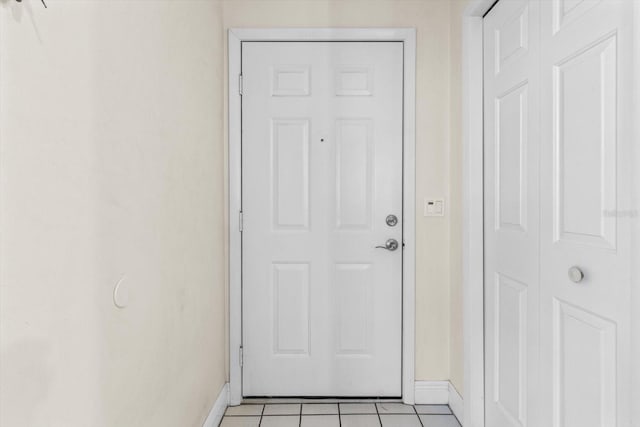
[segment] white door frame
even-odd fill
[[[463,41],[462,59],[463,77],[463,209],[464,213],[463,230],[464,359],[464,427],[485,427],[484,413],[484,299],[483,176],[483,18],[497,0],[472,0],[465,10],[462,17]],[[632,360],[640,360],[640,264],[632,264]],[[640,398],[640,368],[637,363],[632,369],[632,400]],[[634,259],[640,259],[640,220],[636,218],[632,238]],[[634,182],[635,187],[633,208],[637,214],[640,210],[640,172],[635,171]],[[634,2],[634,40],[640,40],[640,2]],[[640,163],[640,123],[636,123],[634,155],[636,163]],[[640,41],[634,45],[634,75],[640,74]],[[640,82],[636,81],[634,93],[635,114],[640,116]],[[640,407],[636,407],[632,416],[632,425],[640,424]]]
[[[632,299],[631,337],[632,355],[631,360],[636,360],[632,367],[631,402],[638,402],[640,398],[640,364],[636,361],[640,361],[640,264],[632,261],[631,281]],[[640,2],[634,2],[633,21],[634,57],[633,62],[635,78],[633,92],[634,117],[640,117],[640,81],[637,77],[640,72]],[[632,226],[632,257],[636,260],[640,259],[640,171],[636,167],[633,172],[632,187],[632,211],[635,211],[635,222]],[[640,165],[640,121],[636,120],[635,125],[633,155],[634,160],[632,164]],[[640,405],[632,405],[631,425],[640,425]]]
[[[483,166],[483,17],[496,0],[472,0],[465,10],[462,19],[463,56],[462,60],[463,78],[463,293],[464,389],[464,427],[484,427],[484,269],[484,239],[483,235],[484,221],[483,203],[484,199]]]
[[[306,28],[295,29],[276,28],[272,29],[228,29],[228,66],[229,158],[229,370],[229,405],[239,405],[242,399],[242,369],[240,363],[240,351],[242,340],[242,316],[241,283],[242,260],[240,223],[241,201],[241,96],[239,92],[241,65],[241,43],[249,41],[398,41],[404,43],[403,150],[403,236],[404,242],[403,267],[402,374],[402,396],[404,403],[414,404],[415,338],[415,111],[416,33],[413,28],[373,28],[369,29],[325,28]]]

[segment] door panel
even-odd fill
[[[299,263],[281,264],[275,263],[272,265],[273,271],[273,291],[274,297],[273,304],[274,318],[273,331],[274,355],[309,355],[309,278],[310,271],[308,263]]]
[[[616,327],[615,323],[558,299],[554,299],[553,365],[553,382],[552,386],[555,392],[554,424],[561,426],[586,426],[591,425],[616,426]]]
[[[495,105],[496,125],[496,156],[496,230],[526,231],[527,202],[526,198],[527,186],[527,177],[525,173],[528,168],[525,164],[528,134],[528,86],[526,82],[497,97]]]
[[[539,60],[537,22],[539,15],[539,3],[520,0],[499,2],[485,19],[484,27],[485,45],[485,299],[486,426],[535,426],[537,414],[535,410],[538,364],[538,238],[538,150],[539,78],[535,70]]]
[[[526,368],[528,346],[527,337],[528,320],[527,307],[527,285],[500,274],[496,274],[495,303],[495,345],[494,400],[497,405],[516,422],[522,425],[526,422],[525,405],[524,400],[527,396],[525,366]]]
[[[274,119],[272,123],[271,150],[273,154],[271,170],[273,175],[270,180],[273,184],[272,194],[274,199],[271,203],[274,209],[273,216],[275,220],[274,230],[292,229],[307,230],[309,222],[309,119],[294,120],[290,119]]]
[[[631,10],[633,2],[613,0],[575,3],[575,7],[562,9],[559,0],[542,2],[541,37],[542,116],[541,130],[543,140],[541,160],[541,367],[544,425],[556,427],[585,427],[630,426],[630,251],[630,218],[618,214],[629,209],[630,198],[631,114]],[[583,270],[584,278],[575,284],[567,273],[573,265]]]
[[[371,202],[373,161],[373,150],[371,136],[371,122],[366,119],[357,120],[339,119],[335,122],[336,132],[336,226],[340,230],[357,229],[369,229],[371,224]]]
[[[403,54],[402,43],[336,42],[243,42],[242,52],[243,94],[242,100],[243,222],[243,392],[245,396],[401,396],[402,249],[391,251],[375,248],[393,238],[402,243],[402,224],[388,226],[384,219],[391,213],[402,219],[402,104]]]
[[[372,328],[372,321],[374,314],[372,310],[373,306],[372,301],[373,266],[369,264],[336,264],[335,269],[334,292],[335,298],[334,305],[337,309],[335,331],[336,338],[335,349],[335,354],[340,357],[350,355],[371,356]]]
[[[612,35],[572,55],[553,67],[554,107],[553,125],[555,130],[553,153],[554,199],[556,206],[554,222],[555,240],[570,240],[615,249],[615,218],[606,216],[607,209],[615,208],[616,196],[616,63],[616,36]]]

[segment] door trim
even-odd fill
[[[463,13],[462,23],[463,117],[463,317],[464,371],[464,427],[485,427],[484,398],[484,211],[483,152],[484,148],[483,123],[483,24],[484,16],[497,0],[472,0]]]
[[[228,183],[229,199],[228,203],[229,241],[229,393],[230,405],[239,405],[242,399],[242,368],[240,364],[240,350],[242,342],[242,327],[241,282],[242,260],[240,224],[242,167],[241,160],[241,97],[239,92],[241,65],[241,43],[249,41],[401,41],[404,47],[403,140],[403,229],[404,251],[403,255],[402,328],[402,400],[408,404],[414,404],[415,362],[415,154],[415,88],[416,66],[416,30],[412,28],[359,28],[355,29],[341,28],[273,28],[269,29],[228,29]]]
[[[632,298],[631,319],[631,343],[632,349],[631,360],[640,360],[640,264],[632,262],[631,281]],[[635,213],[635,224],[632,224],[632,259],[640,259],[640,171],[636,168],[632,173],[632,209]],[[634,42],[633,53],[633,64],[634,70],[633,75],[638,76],[640,72],[640,2],[634,2],[633,9],[633,38]],[[632,367],[631,402],[637,402],[640,398],[640,364],[636,363]],[[634,157],[633,164],[640,164],[640,121],[635,120],[635,132],[633,153]],[[634,116],[638,117],[640,113],[640,79],[636,78],[634,82],[633,94]],[[631,425],[640,425],[640,405],[632,405]]]

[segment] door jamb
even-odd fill
[[[632,306],[631,311],[631,349],[632,360],[640,360],[640,264],[632,262],[631,281],[631,288],[632,292],[631,301]],[[632,219],[632,260],[640,260],[640,202],[640,172],[636,167],[633,172],[632,187],[632,211],[635,215]],[[633,75],[637,77],[640,73],[640,2],[633,2],[633,57]],[[640,397],[640,364],[636,363],[632,365],[631,394],[631,402],[637,402]],[[640,122],[636,120],[635,124],[633,144],[633,164],[640,165]],[[640,79],[634,79],[633,98],[634,117],[638,117],[640,113]],[[640,405],[632,405],[631,425],[640,425]]]
[[[243,41],[403,41],[404,51],[403,136],[403,228],[404,251],[403,255],[402,336],[402,399],[407,404],[414,404],[415,372],[415,164],[415,88],[416,66],[416,30],[412,28],[304,28],[296,29],[273,28],[269,29],[228,29],[228,112],[229,228],[229,405],[239,405],[242,399],[242,368],[240,364],[240,351],[242,343],[241,273],[242,263],[240,222],[241,202],[241,97],[240,93],[241,47]]]
[[[463,45],[462,53],[463,85],[463,301],[464,383],[464,427],[485,427],[484,399],[484,255],[483,166],[483,17],[497,0],[472,0],[465,10],[462,17]]]

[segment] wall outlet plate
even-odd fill
[[[443,217],[445,212],[445,203],[444,199],[424,199],[424,217]]]

